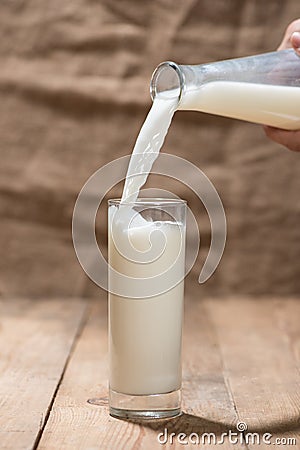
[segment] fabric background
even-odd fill
[[[1,157],[0,172],[1,232],[0,291],[3,296],[99,295],[99,289],[84,274],[75,256],[71,238],[71,218],[76,196],[90,175],[106,163],[131,152],[136,136],[150,106],[149,83],[152,71],[162,60],[172,60],[184,64],[195,64],[270,51],[276,48],[288,23],[300,15],[299,0],[165,0],[139,1],[87,0],[57,1],[2,0],[0,7],[0,151]],[[204,286],[198,287],[196,280],[208,249],[210,234],[208,220],[202,207],[188,190],[179,184],[173,186],[177,194],[187,199],[199,219],[202,242],[200,257],[187,281],[197,295],[299,295],[300,219],[300,155],[290,152],[267,140],[260,126],[195,112],[179,112],[175,116],[163,151],[186,158],[204,171],[216,186],[225,206],[228,223],[228,238],[224,257],[215,275]],[[105,204],[98,220],[99,243],[105,250],[106,242]],[[148,185],[172,189],[172,182],[153,176]],[[108,196],[119,196],[122,185],[115,188]]]

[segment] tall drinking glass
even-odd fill
[[[181,394],[181,348],[185,263],[186,202],[179,199],[142,199],[132,203],[120,203],[120,200],[109,200],[108,217],[109,302],[109,403],[111,416],[123,418],[167,418],[180,414]]]

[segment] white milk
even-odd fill
[[[196,110],[208,113],[230,117],[292,130],[300,129],[300,87],[279,86],[239,82],[221,81],[213,81],[202,85],[199,89],[192,91],[187,91],[183,97],[178,108],[184,110]]]
[[[122,196],[122,202],[127,201],[135,202],[137,198],[140,188],[144,185],[154,162],[158,156],[169,128],[170,124],[178,103],[176,98],[164,99],[156,98],[140,131],[133,150],[131,160],[129,164]],[[139,158],[137,155],[141,155]],[[133,175],[141,174],[137,176]]]
[[[143,286],[135,293],[140,296],[147,295],[153,283],[152,277],[158,276],[167,271],[173,265],[172,270],[164,275],[174,287],[166,292],[149,298],[130,298],[109,294],[109,305],[110,327],[109,333],[110,361],[110,388],[115,391],[133,395],[144,395],[169,392],[179,389],[181,385],[181,339],[183,300],[183,283],[184,273],[185,243],[182,239],[185,231],[182,225],[170,222],[148,222],[139,216],[139,225],[133,224],[122,229],[122,222],[118,220],[109,236],[109,262],[114,269],[130,277],[139,278],[145,278]],[[134,249],[139,250],[139,262],[128,261],[127,257],[134,257],[131,253],[121,255],[115,244],[115,239],[122,238],[126,241],[128,236]],[[130,278],[123,283],[122,293],[126,294],[126,290],[131,288],[132,282]],[[109,222],[112,221],[114,207],[110,207]],[[164,243],[167,243],[163,252],[156,252]],[[150,234],[153,253],[149,254],[149,244]],[[122,208],[115,214],[126,215],[126,208],[122,212]],[[110,284],[113,288],[114,283],[110,277]],[[162,255],[153,259],[154,254]]]
[[[117,271],[130,277],[145,278],[141,292],[136,292],[136,295],[142,297],[147,295],[153,282],[152,278],[168,270],[172,264],[174,269],[165,276],[174,287],[166,292],[149,298],[129,298],[109,293],[110,339],[110,387],[115,391],[127,394],[145,395],[169,392],[179,389],[181,384],[181,341],[183,294],[184,260],[185,243],[181,241],[185,231],[182,226],[169,222],[148,222],[138,214],[134,222],[129,223],[128,217],[134,212],[124,204],[117,212],[117,220],[112,223],[112,206],[109,216],[109,263]],[[145,182],[167,134],[177,103],[176,99],[165,100],[155,99],[151,109],[139,134],[133,151],[127,174],[122,197],[123,202],[136,201],[140,189]],[[113,239],[128,242],[128,236],[135,250],[139,250],[139,263],[131,262],[126,258],[135,256],[123,249],[124,256],[120,255]],[[148,252],[150,233],[153,248],[165,239],[166,246],[161,255],[152,262]],[[113,278],[110,274],[110,286],[114,286]],[[126,293],[127,287],[125,282],[122,292]]]

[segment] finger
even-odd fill
[[[297,19],[292,22],[289,25],[286,30],[282,41],[279,47],[278,46],[278,50],[281,50],[292,47],[291,41],[291,37],[293,33],[299,31],[300,33],[300,19]]]
[[[277,143],[286,147],[290,150],[297,152],[300,152],[300,131],[289,131],[276,128],[268,126],[264,126],[264,129],[265,133],[269,138]]]

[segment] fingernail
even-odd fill
[[[291,37],[296,39],[300,39],[300,31],[296,31],[292,33]]]
[[[300,52],[300,32],[297,31],[297,32],[292,33],[291,37],[291,41],[293,46],[297,52]]]

